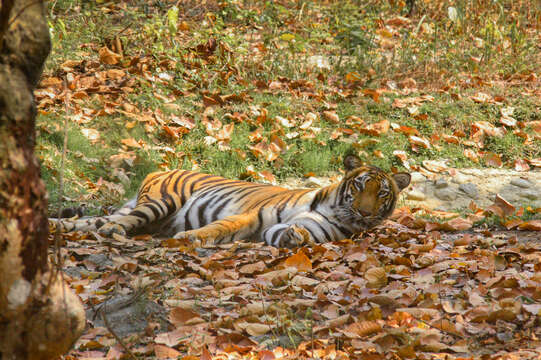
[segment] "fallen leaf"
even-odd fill
[[[310,260],[304,253],[301,249],[296,254],[291,256],[287,258],[284,264],[287,267],[294,267],[298,269],[300,271],[308,272],[312,270],[312,264]]]
[[[364,275],[365,279],[368,281],[367,286],[367,287],[372,288],[380,288],[386,285],[387,283],[387,274],[384,268],[378,267],[375,267],[368,269]]]
[[[103,47],[99,49],[99,57],[101,62],[105,64],[112,65],[117,64],[121,58],[121,55],[115,53],[110,50],[106,47]]]

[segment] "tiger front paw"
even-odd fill
[[[175,234],[173,238],[178,239],[188,239],[191,244],[195,247],[200,247],[202,243],[201,239],[200,239],[194,231],[182,231]]]
[[[126,236],[126,230],[120,225],[116,223],[112,222],[105,224],[98,229],[98,234],[108,237],[112,236],[113,234],[117,234],[122,236]]]
[[[309,233],[305,228],[298,226],[294,225],[290,225],[282,234],[279,241],[279,247],[283,247],[290,248],[299,247],[305,245],[313,245],[313,241]]]

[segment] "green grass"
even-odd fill
[[[432,148],[413,152],[406,135],[391,130],[379,136],[358,134],[331,139],[338,128],[349,128],[345,119],[356,115],[367,124],[388,120],[393,124],[415,128],[423,138],[462,131],[469,137],[473,122],[486,121],[498,125],[501,106],[514,106],[514,119],[521,122],[540,120],[541,112],[538,97],[523,95],[535,87],[526,77],[541,70],[536,37],[540,16],[533,2],[508,0],[497,2],[481,1],[485,5],[477,9],[468,1],[455,1],[457,19],[448,18],[448,4],[441,1],[418,2],[418,13],[409,19],[410,25],[389,27],[385,22],[407,13],[407,9],[387,2],[332,1],[328,3],[304,1],[210,1],[203,4],[187,1],[179,3],[179,17],[176,28],[167,15],[176,1],[89,2],[77,0],[60,0],[49,3],[49,18],[54,48],[46,65],[45,76],[66,77],[63,64],[67,61],[86,60],[72,72],[77,77],[91,76],[113,69],[128,71],[131,91],[117,89],[108,95],[94,94],[71,103],[68,112],[70,118],[84,111],[101,112],[105,103],[130,104],[138,109],[135,117],[116,112],[110,115],[91,115],[89,122],[80,125],[71,121],[68,130],[68,152],[64,169],[65,195],[75,203],[86,202],[93,206],[117,203],[134,194],[139,183],[148,172],[166,168],[192,168],[194,163],[203,171],[233,178],[247,177],[247,166],[273,173],[278,181],[307,174],[326,175],[340,170],[343,155],[354,151],[365,161],[385,169],[402,168],[402,164],[392,153],[396,150],[406,150],[411,165],[420,165],[425,159],[449,159],[449,166],[462,167],[486,166],[483,162],[476,163],[464,156],[465,145],[435,141]],[[38,150],[52,205],[58,205],[58,176],[63,140],[64,104],[60,102],[45,109],[38,117]],[[483,150],[500,154],[507,167],[516,159],[541,157],[536,139],[525,146],[523,139],[508,129],[506,136],[486,138]],[[249,135],[260,126],[264,137],[279,136],[289,147],[274,162],[253,155]],[[205,144],[204,118],[235,124],[235,130],[225,151],[215,144]],[[123,169],[130,180],[121,190],[102,185],[97,191],[94,185],[100,180],[116,184],[121,182],[111,167],[111,155],[128,154],[134,157],[134,164]],[[169,119],[173,116],[192,118],[197,127],[177,139],[169,137],[153,115],[174,126]],[[318,121],[311,126],[321,129],[310,139],[298,128],[282,128],[271,120],[276,116],[292,119],[301,124],[309,112],[318,114]],[[408,78],[414,78],[419,89],[409,94],[382,93],[379,103],[362,94],[362,89],[392,89]],[[433,95],[434,101],[418,105],[418,114],[427,114],[428,120],[418,120],[405,108],[392,107],[393,100],[423,95]],[[119,65],[99,64],[98,50],[104,46],[112,47],[116,37],[122,44],[124,57]],[[216,106],[209,112],[204,105],[203,96],[238,94],[247,94],[245,100]],[[469,98],[480,91],[503,98],[504,104],[477,104]],[[324,56],[330,64],[330,69],[318,69],[307,65],[312,55]],[[214,38],[218,46],[213,54],[205,56],[195,50]],[[81,127],[97,130],[101,137],[95,144],[82,134]],[[341,121],[337,124],[327,121],[321,114],[330,108],[335,109]],[[121,140],[131,138],[146,144],[142,149],[127,148]],[[268,121],[258,124],[253,111],[266,109]],[[257,81],[283,85],[280,89],[257,89]],[[286,134],[298,131],[301,135],[288,140]],[[171,76],[171,81],[156,81],[161,76]],[[242,114],[241,120],[230,120],[235,113]],[[141,61],[140,65],[129,67],[135,58]],[[524,128],[525,132],[534,137],[533,129]]]

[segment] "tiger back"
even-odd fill
[[[142,183],[137,196],[112,215],[71,221],[58,221],[64,231],[98,231],[101,235],[150,233],[160,236],[184,238],[203,243],[225,243],[238,240],[264,241],[269,245],[287,247],[339,240],[378,225],[393,212],[400,191],[410,184],[410,175],[406,173],[388,174],[376,167],[363,166],[358,158],[350,155],[343,159],[346,173],[341,182],[318,189],[288,189],[277,186],[223,178],[218,176],[183,170],[150,173]]]

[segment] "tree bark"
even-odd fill
[[[85,325],[84,310],[80,301],[70,290],[56,271],[51,271],[47,259],[48,232],[47,215],[47,199],[45,187],[40,178],[40,170],[38,162],[34,155],[36,111],[33,96],[33,90],[39,80],[44,62],[50,50],[49,32],[42,2],[34,0],[1,0],[0,17],[0,359],[53,359],[66,352],[80,335]]]

